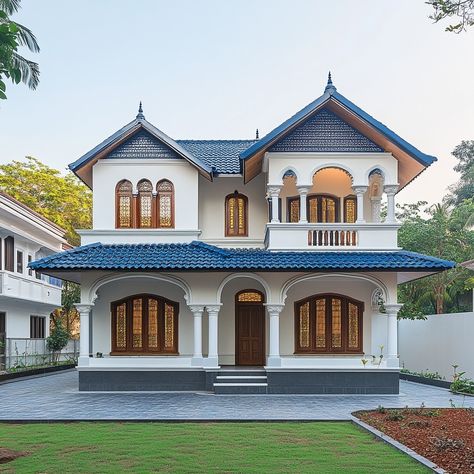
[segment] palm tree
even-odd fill
[[[5,12],[0,17],[0,26],[6,24],[11,25],[10,29],[16,32],[16,40],[18,45],[27,47],[32,52],[38,53],[40,49],[35,36],[30,29],[8,18],[19,10],[21,0],[0,0],[0,13]],[[8,48],[8,56],[9,64],[5,67],[7,75],[12,77],[11,71],[16,70],[20,70],[20,75],[19,79],[31,89],[36,89],[39,83],[39,77],[40,73],[38,64],[29,60],[17,53],[16,48]],[[0,44],[0,48],[4,45]]]

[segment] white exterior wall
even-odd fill
[[[459,365],[458,372],[465,371],[467,377],[474,379],[474,346],[473,342],[474,330],[474,312],[460,313],[434,315],[428,316],[426,320],[399,320],[399,348],[400,364],[411,371],[423,371],[438,372],[448,380],[452,380],[454,364]]]
[[[45,337],[49,337],[49,317],[50,313],[44,305],[10,299],[0,299],[0,312],[5,312],[6,316],[5,321],[6,337],[11,338],[30,338],[30,316],[38,316],[45,317]]]

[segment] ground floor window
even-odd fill
[[[45,331],[46,327],[46,319],[45,317],[37,316],[30,316],[30,338],[34,339],[38,338],[42,338],[41,339],[46,337]]]
[[[295,303],[295,353],[362,353],[362,335],[363,313],[364,306],[362,302],[341,295],[331,294],[323,294],[309,297]]]
[[[159,296],[146,294],[144,295],[135,295],[112,303],[112,353],[118,354],[122,353],[151,353],[178,354],[178,303],[171,301]]]

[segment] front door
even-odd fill
[[[236,365],[260,366],[265,364],[265,323],[263,302],[239,302],[237,299],[236,304]]]

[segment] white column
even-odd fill
[[[266,365],[270,367],[281,367],[280,346],[280,314],[284,306],[280,304],[265,304],[269,317],[269,352]]]
[[[202,366],[203,362],[202,349],[202,315],[204,310],[204,306],[196,305],[190,305],[189,308],[193,314],[194,330],[194,342],[193,355],[191,363],[194,366]]]
[[[89,365],[90,347],[89,343],[90,333],[90,327],[89,323],[90,315],[90,311],[94,304],[74,304],[80,316],[80,352],[79,356],[78,365],[81,366]]]
[[[309,191],[308,187],[301,186],[297,186],[300,197],[300,217],[299,222],[302,223],[307,223],[307,196]]]
[[[398,326],[397,317],[399,311],[403,305],[399,304],[386,304],[385,308],[387,315],[387,351],[386,349],[387,365],[389,367],[399,367],[398,350]]]
[[[372,209],[372,222],[377,223],[381,222],[381,197],[371,197]]]
[[[272,212],[271,213],[271,222],[274,223],[278,223],[279,221],[279,196],[281,188],[281,186],[268,186],[268,195],[270,196],[272,205],[271,208]]]
[[[364,212],[364,195],[368,188],[368,186],[353,186],[352,188],[357,198],[357,218],[356,223],[365,223]]]
[[[209,333],[208,340],[208,355],[204,362],[206,367],[219,367],[218,360],[218,316],[221,304],[215,305],[206,306],[207,311],[208,315],[208,329]]]
[[[384,185],[384,191],[387,195],[387,214],[385,222],[388,223],[396,223],[395,208],[395,195],[398,190],[398,185]]]

